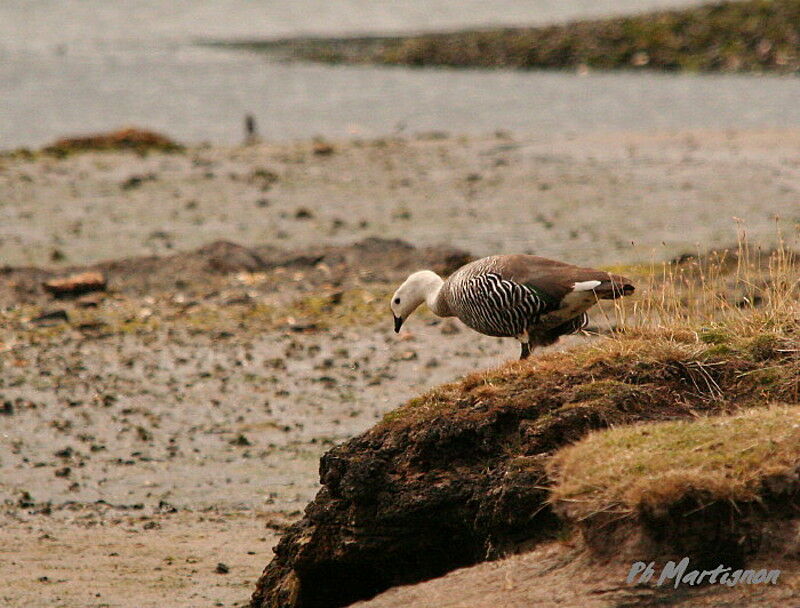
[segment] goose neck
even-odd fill
[[[432,281],[426,295],[426,303],[432,312],[438,316],[448,316],[448,309],[443,299],[443,290],[444,282],[441,278],[437,276],[436,281]]]

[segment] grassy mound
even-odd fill
[[[684,501],[687,497],[701,495],[708,501],[750,502],[761,499],[766,485],[794,479],[800,466],[800,406],[775,405],[768,408],[753,409],[732,415],[621,427],[595,433],[578,443],[563,449],[551,460],[550,471],[555,483],[552,493],[553,502],[568,504],[571,515],[586,518],[597,512],[631,514],[645,510],[655,512]]]
[[[386,415],[382,424],[396,429],[434,422],[440,418],[478,420],[486,416],[536,406],[542,413],[536,424],[549,423],[548,417],[566,412],[603,418],[607,425],[625,424],[642,420],[693,417],[703,412],[716,413],[732,407],[762,406],[771,402],[800,403],[800,303],[784,302],[778,307],[743,312],[731,307],[730,315],[692,330],[674,326],[630,327],[580,349],[541,355],[528,362],[513,362],[495,369],[473,373],[458,382],[442,385],[412,400]]]
[[[601,340],[583,349],[540,356],[532,363],[511,363],[496,369],[471,374],[462,381],[441,386],[409,402],[385,416],[383,424],[394,428],[415,426],[441,418],[482,418],[488,414],[526,408],[538,403],[543,412],[584,411],[605,418],[609,424],[622,424],[639,420],[645,411],[649,416],[664,419],[704,411],[717,412],[724,406],[762,405],[769,401],[796,401],[800,378],[800,361],[793,351],[799,347],[800,328],[793,327],[790,334],[771,330],[748,336],[738,336],[721,350],[718,344],[704,344],[702,332],[637,331]]]
[[[294,58],[334,63],[367,63],[403,65],[496,68],[573,68],[581,66],[596,69],[641,68],[699,71],[762,71],[795,72],[800,69],[800,0],[750,0],[743,2],[724,2],[695,8],[658,12],[637,16],[573,22],[565,25],[535,28],[514,28],[429,34],[401,37],[290,40],[264,43],[235,43],[231,46],[276,52]]]

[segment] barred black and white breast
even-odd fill
[[[452,310],[466,325],[483,334],[501,337],[516,337],[525,334],[529,326],[535,324],[540,316],[547,308],[547,301],[528,286],[503,278],[495,272],[486,272],[467,278],[458,284],[458,288],[452,289],[450,303]]]

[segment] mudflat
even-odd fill
[[[346,244],[368,236],[402,238],[418,246],[446,243],[479,254],[525,252],[595,264],[659,261],[685,252],[732,244],[735,239],[734,217],[741,219],[754,243],[774,242],[776,215],[790,226],[798,219],[797,193],[800,188],[800,130],[634,134],[614,133],[567,137],[516,138],[506,133],[481,138],[451,137],[437,132],[409,138],[321,143],[304,142],[232,148],[218,147],[194,148],[183,154],[84,153],[61,159],[38,156],[34,162],[6,157],[0,160],[0,259],[9,266],[85,264],[105,259],[188,250],[222,238],[245,245],[273,244],[289,250],[319,243]]]
[[[444,269],[465,256],[528,251],[581,264],[614,266],[658,261],[735,242],[737,222],[746,228],[750,242],[769,247],[782,227],[788,233],[800,218],[800,131],[603,134],[548,140],[500,134],[475,139],[432,134],[411,138],[191,148],[184,153],[141,155],[111,152],[0,159],[0,355],[1,517],[3,604],[11,606],[244,606],[279,534],[318,490],[318,458],[329,447],[365,430],[402,402],[438,384],[517,356],[515,343],[476,335],[457,323],[419,315],[399,337],[393,334],[387,296],[406,273],[429,264]],[[117,260],[99,266],[110,278],[107,292],[58,301],[40,289],[43,279],[92,267],[103,260]],[[575,335],[556,346],[561,349],[591,338]],[[597,309],[592,325],[602,328],[609,320]],[[42,313],[64,311],[51,321],[35,322]]]

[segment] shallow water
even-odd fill
[[[135,124],[163,131],[182,141],[236,142],[241,138],[242,118],[248,111],[256,115],[263,136],[278,139],[352,135],[368,137],[400,131],[443,130],[478,134],[504,128],[524,133],[699,127],[800,126],[800,79],[789,77],[717,76],[666,76],[654,74],[596,74],[583,77],[567,73],[454,71],[274,64],[255,54],[195,46],[196,39],[271,37],[316,33],[388,32],[508,23],[535,23],[689,2],[613,0],[454,2],[415,0],[388,3],[360,0],[332,2],[325,0],[254,2],[246,0],[140,1],[113,4],[97,0],[7,0],[0,5],[0,148],[42,144],[61,135]]]

